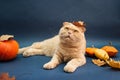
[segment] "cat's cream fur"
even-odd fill
[[[86,42],[84,34],[85,30],[84,23],[81,21],[77,21],[79,22],[74,22],[72,23],[68,22],[64,22],[62,27],[59,32],[59,34],[54,37],[40,42],[36,42],[34,43],[30,46],[19,49],[19,53],[22,53],[24,57],[35,55],[42,55],[51,56],[52,58],[48,63],[44,64],[43,68],[48,69],[52,69],[59,65],[59,64],[63,62],[67,62],[66,66],[64,67],[64,71],[67,72],[73,72],[80,66],[84,65],[86,63],[86,59],[84,55],[85,54]]]

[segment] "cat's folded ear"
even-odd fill
[[[87,31],[86,30],[85,26],[87,25],[82,21],[77,21],[79,22],[72,22],[72,24],[82,29],[83,32]]]
[[[67,25],[71,23],[68,22],[63,22],[63,25]]]

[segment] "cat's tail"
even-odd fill
[[[19,49],[17,54],[24,54],[22,53],[31,47],[29,46],[27,47],[21,48]]]

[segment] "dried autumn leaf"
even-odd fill
[[[98,59],[92,59],[92,62],[98,66],[102,66],[106,64],[106,62],[102,60]]]
[[[105,62],[107,62],[107,63],[110,67],[120,69],[120,61],[116,61],[112,59],[109,60]]]
[[[14,76],[13,77],[9,77],[9,74],[7,73],[1,73],[0,76],[0,80],[16,80]]]

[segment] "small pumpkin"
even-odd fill
[[[108,54],[105,50],[101,49],[97,49],[93,52],[95,52],[95,56],[100,59],[103,60],[108,60],[109,59],[109,55]]]
[[[13,59],[16,58],[18,52],[19,46],[18,42],[17,41],[13,39],[13,35],[4,35],[0,36],[0,61],[8,61]]]
[[[86,54],[89,56],[93,57],[94,55],[94,51],[99,48],[95,48],[93,44],[92,47],[87,47],[86,50]]]
[[[112,42],[109,42],[109,45],[103,46],[101,49],[105,50],[108,54],[110,57],[114,57],[118,52],[118,51],[113,45],[112,47]]]

